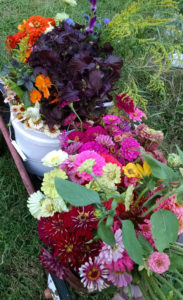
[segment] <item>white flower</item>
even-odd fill
[[[41,211],[41,217],[49,217],[53,216],[55,212],[54,205],[54,200],[50,198],[45,198],[43,202],[42,203],[40,211]]]
[[[34,193],[28,198],[27,204],[27,208],[28,207],[30,212],[33,217],[39,220],[41,216],[41,206],[42,202],[45,198],[44,194],[39,191],[38,191]]]
[[[54,28],[55,27],[51,25],[49,21],[49,27],[47,27],[44,33],[45,34],[52,31]]]
[[[71,6],[76,6],[77,4],[78,3],[74,0],[63,0],[64,3]]]
[[[35,102],[37,103],[33,106],[35,107],[31,107],[27,108],[24,114],[26,118],[32,118],[36,121],[39,121],[37,120],[41,119],[40,110],[40,106],[39,102]]]
[[[43,165],[50,167],[56,167],[60,165],[66,160],[68,159],[68,155],[67,152],[60,150],[56,151],[55,149],[54,151],[52,151],[47,154],[43,157],[41,161],[43,162]]]
[[[39,130],[39,129],[43,128],[44,124],[42,120],[40,119],[39,119],[35,121],[35,119],[31,118],[29,118],[28,121],[27,121],[31,129]]]
[[[59,197],[57,198],[55,198],[53,199],[54,203],[54,208],[55,212],[60,212],[65,211],[63,212],[68,212],[69,210],[66,205],[63,199],[64,198]]]
[[[69,15],[64,12],[60,13],[57,13],[54,19],[55,19],[56,25],[59,26],[59,23],[63,21],[64,20],[69,18]]]
[[[60,135],[60,131],[58,126],[54,125],[51,131],[49,129],[48,125],[45,125],[44,129],[43,133],[44,131],[44,134],[52,138],[56,138]]]

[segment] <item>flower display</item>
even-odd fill
[[[183,230],[183,208],[182,199],[183,183],[181,170],[183,153],[178,147],[179,168],[173,164],[173,168],[169,167],[163,154],[159,149],[163,138],[163,133],[152,129],[142,122],[142,118],[131,118],[131,108],[136,109],[133,100],[124,96],[119,96],[118,101],[123,102],[125,98],[125,105],[120,107],[118,115],[106,114],[90,123],[86,127],[80,126],[73,115],[69,116],[71,129],[77,126],[77,129],[67,135],[65,130],[60,136],[60,161],[57,152],[48,154],[45,160],[48,165],[53,166],[54,160],[56,168],[45,174],[43,180],[41,188],[42,193],[35,193],[28,199],[28,207],[32,215],[38,219],[38,233],[44,244],[50,248],[50,255],[44,248],[39,259],[44,268],[55,274],[59,274],[59,278],[67,279],[68,270],[76,274],[88,292],[101,292],[110,287],[115,288],[116,292],[113,299],[144,299],[147,294],[151,298],[163,299],[161,288],[163,284],[173,288],[169,279],[174,271],[180,280],[179,275],[176,270],[177,266],[174,261],[181,258],[182,248],[177,241]],[[123,125],[125,121],[128,126],[128,130]],[[152,291],[156,285],[156,292]],[[155,154],[159,153],[156,160]]]
[[[104,45],[100,45],[100,33],[93,34],[97,18],[96,13],[97,1],[90,1],[92,13],[90,19],[86,25],[75,24],[74,22],[65,11],[56,14],[55,18],[45,18],[41,16],[32,16],[25,20],[18,27],[19,32],[14,35],[8,36],[6,40],[6,44],[11,56],[10,58],[11,64],[4,69],[1,77],[5,85],[5,89],[6,93],[5,102],[10,104],[12,113],[21,105],[24,109],[20,115],[13,113],[13,117],[24,123],[26,129],[31,129],[40,131],[52,138],[58,137],[62,129],[67,129],[71,121],[70,116],[80,123],[88,118],[91,120],[101,116],[105,111],[105,104],[112,101],[111,93],[115,83],[120,77],[122,65],[122,61],[119,57],[112,55],[113,49],[108,42]],[[35,120],[28,121],[30,117],[27,113],[27,110],[36,106],[39,102],[39,115],[42,126],[35,126]],[[67,6],[77,6],[76,0],[64,0],[62,3]]]

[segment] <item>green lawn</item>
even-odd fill
[[[37,235],[36,221],[30,215],[26,206],[27,194],[20,177],[13,162],[5,143],[3,143],[3,153],[0,152],[0,218],[0,300],[35,300],[44,299],[43,292],[46,285],[46,277],[43,270],[40,266],[38,259],[41,244]],[[5,42],[6,36],[17,32],[17,25],[32,15],[41,15],[47,17],[54,17],[57,12],[61,12],[62,8],[61,0],[0,0],[0,48],[1,52],[0,59],[0,68],[7,62],[7,55],[5,49]],[[180,136],[176,136],[176,132],[181,132],[179,127],[182,126],[183,105],[181,100],[175,105],[170,106],[170,100],[165,103],[149,103],[149,110],[153,113],[149,118],[151,126],[165,130],[167,141],[176,140],[181,140]],[[98,16],[100,20],[106,17],[110,18],[116,13],[124,8],[126,4],[131,2],[131,0],[100,0],[98,7]],[[78,0],[78,6],[67,11],[75,21],[82,22],[82,14],[89,11],[89,1],[85,0]],[[172,150],[173,141],[168,148]],[[180,71],[180,79],[183,75]],[[80,299],[86,299],[83,295]],[[180,110],[177,109],[181,105]]]

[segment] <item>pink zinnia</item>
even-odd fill
[[[127,187],[131,185],[133,185],[134,189],[135,187],[138,179],[139,181],[139,179],[134,177],[130,178],[131,177],[124,176],[124,183],[125,187]]]
[[[123,256],[124,248],[124,246],[122,242],[122,231],[121,229],[117,229],[114,235],[116,243],[114,247],[108,245],[104,243],[103,242],[103,246],[99,254],[99,257],[103,263],[107,265],[113,263],[111,262],[116,262],[117,260]]]
[[[65,118],[63,124],[61,125],[66,126],[72,124],[76,117],[77,116],[73,113],[72,113],[67,117]]]
[[[115,125],[120,124],[121,121],[119,117],[115,115],[106,115],[102,118],[104,122],[104,124],[109,125]]]
[[[103,146],[108,148],[113,146],[115,145],[111,137],[106,135],[100,135],[98,136],[97,136],[95,140],[96,140],[96,142],[102,145],[103,145]]]
[[[107,131],[102,127],[100,126],[97,126],[87,129],[87,131],[86,131],[82,140],[82,142],[94,141],[97,136],[101,134],[106,135],[108,135]]]
[[[124,93],[122,95],[118,94],[115,99],[116,101],[116,106],[119,108],[124,110],[127,114],[132,113],[133,113],[135,109],[133,100],[128,96]]]
[[[91,292],[96,291],[100,291],[108,286],[105,282],[108,276],[108,271],[96,256],[93,262],[91,257],[90,256],[89,261],[84,264],[79,268],[79,272],[81,279],[81,281],[86,288]]]
[[[170,264],[170,260],[168,255],[165,253],[153,252],[149,257],[148,259],[148,263],[150,270],[156,273],[161,274],[165,272],[169,269]]]
[[[124,273],[120,271],[116,272],[115,270],[110,270],[109,273],[108,280],[112,282],[115,285],[113,286],[122,287],[127,286],[131,283],[132,279],[132,277],[129,273],[125,272]]]
[[[70,169],[67,173],[70,178],[71,181],[81,185],[85,183],[86,182],[85,180],[80,173],[76,172],[73,168],[71,171]]]
[[[112,125],[107,125],[106,128],[110,133],[112,136],[118,136],[122,135],[122,130],[120,129],[121,128],[115,125],[114,125],[110,126]]]
[[[126,250],[124,250],[123,253],[122,257],[117,260],[117,261],[112,263],[113,268],[116,272],[120,271],[124,272],[127,271],[131,271],[133,269],[134,263],[133,261],[128,254]],[[109,268],[110,268],[110,266],[106,266]]]
[[[101,176],[103,172],[103,166],[106,165],[105,159],[97,153],[93,151],[84,151],[76,155],[76,158],[74,162],[75,170],[77,171],[78,168],[86,161],[90,159],[92,159],[95,161],[95,165],[93,167],[93,171],[94,175],[98,175]],[[81,174],[84,180],[89,181],[93,180],[93,177],[89,174],[85,172],[82,172]]]
[[[92,150],[100,154],[101,153],[109,153],[109,151],[100,144],[99,143],[95,141],[90,141],[92,142],[87,142],[82,145],[79,150],[79,153],[84,152],[82,151]]]
[[[135,122],[139,121],[140,122],[142,121],[142,117],[144,117],[146,120],[147,118],[144,112],[137,108],[136,107],[134,112],[130,112],[129,114],[129,118]]]
[[[130,138],[126,138],[121,144],[121,153],[123,157],[127,160],[131,162],[133,161],[139,156],[140,152],[140,151],[136,150],[140,148],[140,144],[133,138],[129,137]]]
[[[80,131],[72,131],[72,132],[68,134],[68,138],[73,141],[77,141],[76,142],[81,140],[84,136],[84,132]]]

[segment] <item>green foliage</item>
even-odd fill
[[[170,243],[176,242],[178,235],[179,223],[174,213],[170,211],[161,209],[151,215],[151,228],[153,237],[155,241],[155,244],[159,252],[163,252],[163,250],[169,247]]]
[[[166,74],[170,73],[173,53],[181,53],[183,47],[182,38],[182,17],[179,13],[176,1],[166,0],[139,0],[128,4],[127,8],[118,13],[108,25],[103,34],[103,42],[109,41],[112,42],[115,49],[124,59],[124,64],[122,78],[120,84],[120,90],[125,92],[135,100],[136,104],[143,106],[145,108],[148,101],[153,101],[155,97],[160,101],[167,99],[171,91],[167,90],[167,82],[165,79]]]
[[[113,231],[103,222],[105,221],[101,221],[98,226],[97,233],[99,237],[100,237],[103,242],[111,246],[115,246],[115,240]]]
[[[133,223],[129,220],[123,220],[122,223],[122,240],[125,248],[132,260],[134,260],[137,264],[142,265],[144,265],[143,258],[143,249],[141,245],[136,236],[136,232],[135,232]]]
[[[28,53],[26,53],[28,41],[29,37],[25,37],[27,38],[23,38],[19,43],[19,49],[13,49],[12,52],[12,58],[19,62],[23,62],[22,63],[25,61],[26,57],[26,54]]]
[[[101,202],[100,198],[97,192],[93,190],[90,190],[86,188],[85,187],[70,181],[64,180],[60,178],[55,178],[55,186],[58,193],[64,200],[65,201],[74,206],[86,206],[92,204],[100,204]]]

